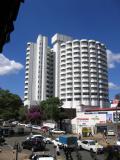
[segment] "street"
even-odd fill
[[[95,160],[96,157],[96,160],[104,160],[104,155],[102,154],[99,155],[93,154],[92,157],[89,151],[82,150],[78,150],[78,153],[77,150],[76,150],[72,152],[71,155],[73,160],[77,160],[77,159],[79,160],[80,158],[77,157],[77,155],[81,156],[81,159],[82,160]],[[22,136],[16,136],[8,137],[4,138],[6,139],[6,145],[2,146],[3,149],[6,150],[4,149],[8,150],[6,149],[12,150],[15,144],[20,144],[21,147],[21,142],[25,140],[28,135],[24,135]],[[36,153],[39,154],[49,154],[55,156],[56,154],[56,150],[53,145],[54,144],[47,144],[46,147],[45,151],[39,152]],[[22,152],[17,154],[20,155],[18,154],[24,153],[22,154],[28,155],[28,158],[32,153],[32,151],[30,150],[24,149],[21,151]],[[60,158],[58,159],[66,160],[66,158],[65,154],[63,150],[60,150],[60,156],[57,157],[57,159]],[[8,159],[9,160],[10,160],[10,158]],[[7,160],[7,159],[3,159],[6,160]],[[20,160],[22,159],[17,159]],[[1,157],[0,159],[1,160]]]

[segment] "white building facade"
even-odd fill
[[[49,97],[53,96],[53,63],[54,65],[53,58],[53,51],[50,50],[50,48],[48,48],[48,41],[47,37],[39,35],[36,43],[29,43],[27,44],[26,57],[26,65],[25,80],[25,84],[24,101],[24,105],[27,106],[37,105],[41,102],[39,101],[45,100]]]
[[[93,40],[88,40],[84,39],[80,40],[73,40],[69,36],[68,41],[61,43],[63,41],[59,41],[55,43],[56,47],[55,50],[53,46],[53,48],[55,53],[59,56],[55,62],[56,67],[56,71],[58,75],[56,80],[55,87],[57,92],[58,93],[54,95],[57,96],[62,100],[64,104],[63,107],[68,108],[75,108],[80,111],[82,106],[93,106],[106,107],[108,104],[108,79],[107,62],[107,58],[106,49],[105,45],[97,41]],[[54,38],[57,37],[56,39],[60,39],[59,35],[55,35]],[[59,46],[56,45],[56,43],[58,44],[59,42]]]
[[[37,44],[28,44],[27,52],[26,57],[26,72],[27,76],[25,80],[25,100],[28,104],[28,101],[39,101],[44,100],[51,96],[59,97],[63,102],[63,108],[75,108],[79,111],[81,111],[83,106],[89,106],[106,107],[108,104],[108,81],[107,62],[107,58],[106,49],[105,45],[97,41],[93,40],[88,40],[84,39],[80,40],[75,40],[71,37],[59,34],[55,34],[52,38],[53,49],[48,49],[48,43],[46,37],[39,36],[37,40]],[[48,64],[47,59],[48,55],[52,58]],[[27,68],[30,68],[29,73]],[[50,87],[49,90],[45,87]],[[47,74],[51,72],[53,74]],[[31,76],[34,75],[34,78]]]

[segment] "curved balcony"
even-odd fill
[[[88,53],[88,49],[87,48],[85,49],[86,48],[81,48],[82,55],[85,51],[85,53]]]

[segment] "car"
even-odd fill
[[[31,128],[32,126],[32,124],[30,123],[26,124],[25,125],[26,128]]]
[[[120,146],[120,138],[118,138],[116,142],[116,145]]]
[[[40,134],[34,134],[36,135],[31,135],[25,139],[36,138],[40,138],[45,139],[43,138],[45,137]]]
[[[26,138],[26,139],[35,138],[42,138],[45,143],[50,144],[52,142],[51,138],[42,136],[43,135],[38,134],[37,135],[33,135]]]
[[[79,149],[83,149],[93,152],[98,153],[102,153],[103,151],[103,146],[97,143],[97,141],[93,140],[81,140],[83,141],[78,140],[78,145]]]
[[[49,131],[50,127],[46,126],[42,126],[40,129],[40,131],[45,132]]]
[[[43,138],[31,138],[29,139],[28,139],[24,141],[23,141],[21,145],[22,145],[23,149],[32,149],[32,151],[45,150],[46,144],[43,140]]]
[[[38,130],[42,129],[41,128],[40,126],[36,125],[32,125],[32,128]]]
[[[12,123],[11,121],[12,125],[16,125],[20,122],[18,121],[12,121]]]
[[[52,132],[50,133],[59,134],[65,134],[65,131],[58,129],[54,129],[50,131]]]
[[[30,156],[30,160],[54,160],[56,159],[52,156],[48,154],[49,155],[42,154],[40,155],[34,154]]]
[[[51,144],[52,143],[52,139],[48,137],[44,137],[47,144]]]
[[[53,140],[52,141],[52,142],[54,146],[55,147],[59,146],[60,150],[61,149],[63,145],[61,144],[63,143],[59,142],[59,137]]]
[[[115,134],[114,130],[108,130],[107,132],[107,136],[115,136]]]

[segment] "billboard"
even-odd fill
[[[81,116],[80,114],[78,118],[77,116],[77,124],[83,126],[91,126],[92,125],[93,126],[99,123],[99,124],[103,124],[106,123],[106,114],[81,114]]]

